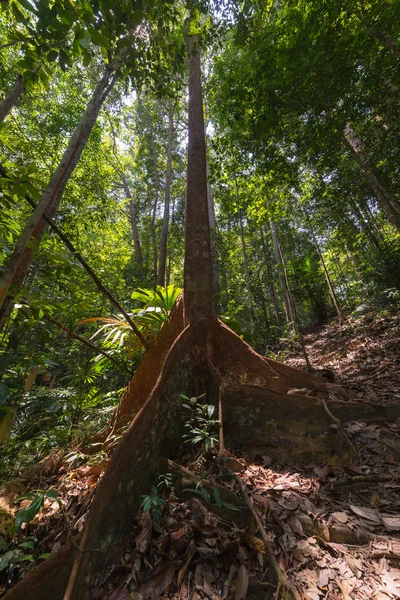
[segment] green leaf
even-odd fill
[[[57,51],[55,50],[51,50],[47,55],[47,59],[49,62],[53,62],[57,59],[59,55]]]
[[[23,542],[19,544],[19,547],[26,548],[34,549],[34,545],[33,541],[26,541],[28,542]]]
[[[6,400],[9,395],[10,391],[6,384],[4,382],[0,381],[0,402],[4,402]]]
[[[22,562],[27,560],[32,561],[34,560],[34,558],[32,554],[28,554],[26,555],[19,556],[13,560],[15,561],[13,562]]]
[[[0,571],[2,571],[8,566],[12,559],[14,555],[14,551],[7,551],[0,559]]]

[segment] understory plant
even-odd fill
[[[189,431],[183,436],[186,444],[192,445],[196,451],[196,458],[195,462],[199,462],[204,456],[207,460],[218,443],[217,434],[217,430],[219,423],[218,419],[214,419],[215,411],[215,406],[210,404],[204,404],[199,401],[206,395],[203,394],[197,397],[189,397],[181,393],[179,396],[186,402],[182,405],[186,415],[186,422],[185,426]]]

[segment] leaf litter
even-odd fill
[[[246,456],[231,457],[265,529],[279,567],[299,592],[299,598],[314,600],[386,600],[400,597],[400,425],[399,421],[372,425],[356,421],[346,425],[346,432],[358,449],[357,462],[341,465],[333,456],[328,465],[310,464],[302,468],[274,463],[266,454],[251,460]],[[98,579],[92,593],[93,600],[196,599],[201,598],[231,600],[276,598],[276,583],[268,566],[264,542],[251,519],[245,519],[246,507],[240,514],[184,495],[178,498],[172,490],[157,518],[149,512],[138,514],[132,521],[132,531],[121,561]],[[313,366],[334,369],[338,382],[360,400],[377,404],[393,403],[400,399],[400,379],[397,367],[400,353],[400,316],[390,315],[374,319],[368,316],[348,320],[343,326],[329,325],[321,332],[306,336],[307,349]],[[66,542],[68,537],[81,532],[95,489],[107,463],[94,470],[86,464],[74,469],[64,461],[59,475],[41,483],[57,489],[62,508],[55,502],[46,501],[43,510],[21,535],[32,534],[40,552],[54,552]],[[0,597],[17,581],[21,573],[14,572],[1,580]],[[239,496],[238,484],[231,479],[217,479],[225,485]],[[297,367],[301,366],[301,358],[292,355],[286,362]]]

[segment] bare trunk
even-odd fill
[[[279,283],[281,288],[286,317],[288,322],[293,322],[293,316],[291,310],[291,306],[283,270],[283,266],[282,261],[280,250],[278,237],[275,223],[270,219],[270,225],[273,243],[274,250],[275,260],[278,270]]]
[[[0,124],[3,122],[12,109],[18,102],[23,92],[24,86],[24,81],[22,75],[18,75],[17,79],[13,86],[9,92],[6,96],[0,103]]]
[[[213,302],[210,235],[207,194],[206,159],[206,150],[201,81],[200,50],[196,37],[189,36],[188,40],[189,56],[189,121],[187,181],[185,216],[185,252],[184,275],[184,314],[185,324],[194,325],[199,343],[204,341],[204,348],[207,347],[207,338],[210,327],[210,318],[214,317]]]
[[[335,290],[319,245],[309,218],[307,213],[304,208],[303,211],[307,224],[315,245],[322,267],[332,301],[338,316],[339,325],[343,324],[344,318],[337,295]]]
[[[344,322],[344,318],[337,295],[335,290],[331,279],[324,259],[317,240],[314,233],[310,225],[310,228],[314,241],[321,263],[327,283],[331,298],[335,308],[338,316],[338,320],[340,325]]]
[[[273,279],[273,275],[270,263],[262,226],[260,226],[260,232],[262,247],[263,249],[266,279],[266,284],[269,291],[270,297],[273,305],[275,320],[278,327],[281,323],[281,316],[278,298],[276,292]]]
[[[158,167],[156,151],[154,142],[153,131],[151,133],[151,144],[153,157],[154,173],[154,178],[155,192],[152,210],[151,221],[151,235],[152,241],[153,263],[153,270],[154,288],[157,284],[157,242],[156,227],[155,223],[158,204],[159,198],[159,184]]]
[[[135,260],[136,264],[141,265],[142,263],[142,256],[139,236],[137,224],[136,213],[131,191],[128,184],[127,180],[124,174],[120,173],[121,178],[124,189],[125,194],[129,201],[129,205],[130,221],[135,251]]]
[[[56,213],[65,188],[85,146],[102,105],[109,94],[115,81],[112,70],[108,68],[98,84],[78,126],[74,132],[58,167],[51,178],[49,183],[34,211],[27,223],[6,266],[0,281],[0,309],[11,285],[22,283],[20,279],[16,282],[15,277],[21,268],[21,262],[27,262],[23,258],[29,241],[32,236],[39,242],[46,228],[46,224],[41,217],[46,213],[51,219]],[[22,271],[27,272],[25,265],[22,265]]]
[[[168,113],[168,119],[169,123],[168,130],[168,135],[167,158],[165,191],[163,220],[160,238],[160,247],[158,271],[157,284],[161,286],[165,285],[166,262],[170,214],[170,202],[172,178],[172,163],[173,141],[173,134],[174,124],[172,107],[170,107]]]
[[[347,124],[343,138],[346,145],[358,166],[365,179],[371,188],[383,210],[385,211],[388,218],[395,227],[400,230],[400,205],[398,201],[378,180],[367,160],[363,154],[360,141],[355,135],[350,126]]]
[[[304,357],[307,367],[311,369],[312,367],[308,357],[304,342],[304,338],[298,321],[296,308],[292,296],[287,272],[286,263],[280,244],[278,235],[275,223],[272,220],[270,221],[276,259],[281,271],[281,281],[284,280],[284,287],[285,291],[284,295],[287,314],[289,314],[292,322],[294,331],[298,338]]]
[[[238,215],[243,261],[247,294],[247,300],[249,311],[251,334],[254,346],[257,347],[255,318],[254,309],[253,298],[251,286],[249,270],[248,266],[247,253],[244,235],[242,212],[240,204],[239,192],[236,171],[234,170],[233,174],[235,187],[236,203]]]

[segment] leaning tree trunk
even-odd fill
[[[124,174],[120,173],[121,178],[124,190],[126,196],[129,200],[129,207],[130,221],[133,239],[135,252],[135,260],[136,264],[141,265],[142,263],[142,256],[139,235],[137,224],[136,212],[133,197],[126,178]]]
[[[364,178],[370,187],[388,218],[395,227],[400,230],[400,203],[380,182],[374,173],[372,168],[369,164],[361,148],[361,143],[355,136],[350,126],[347,125],[343,138],[345,144],[358,166]]]
[[[171,106],[168,111],[168,139],[167,154],[166,177],[165,188],[164,207],[162,227],[160,237],[160,246],[158,270],[157,280],[157,284],[161,286],[165,285],[166,264],[168,237],[169,231],[170,209],[171,188],[172,180],[172,164],[173,142],[174,123],[173,118],[173,111]]]
[[[282,453],[296,462],[302,461],[324,464],[338,441],[337,433],[330,428],[332,413],[343,421],[395,419],[400,413],[400,406],[376,408],[351,401],[339,386],[325,383],[314,375],[264,358],[256,353],[242,340],[217,319],[213,310],[211,256],[208,217],[205,151],[200,74],[200,56],[196,39],[189,38],[190,59],[189,96],[189,131],[185,239],[184,299],[180,298],[171,315],[170,324],[165,323],[157,339],[131,381],[122,400],[126,417],[133,420],[120,442],[97,489],[88,513],[80,540],[75,540],[61,552],[50,558],[7,593],[3,600],[37,600],[39,589],[41,600],[89,600],[96,591],[96,597],[107,597],[107,589],[96,589],[96,582],[105,582],[104,575],[120,563],[126,543],[131,539],[132,519],[140,507],[141,495],[147,493],[157,476],[162,455],[166,457],[181,446],[186,421],[182,411],[180,393],[192,396],[207,392],[207,403],[218,405],[225,439],[244,452],[251,445],[254,452],[278,456],[282,465]],[[306,388],[309,392],[288,393],[293,387]],[[346,402],[329,398],[331,392],[346,398]]]
[[[17,79],[11,89],[6,96],[0,103],[0,124],[3,122],[12,109],[18,102],[23,92],[24,88],[24,80],[22,75],[18,75]]]
[[[82,117],[78,126],[74,132],[59,164],[41,198],[24,229],[7,264],[0,280],[0,309],[3,304],[11,285],[16,286],[22,285],[21,275],[27,271],[26,262],[30,263],[30,259],[26,260],[26,252],[29,240],[33,236],[39,243],[46,228],[46,224],[41,217],[46,213],[50,219],[55,215],[67,184],[72,174],[89,137],[103,103],[108,96],[115,82],[115,72],[108,66],[103,76],[97,85],[90,101]],[[15,279],[19,271],[18,281]]]

